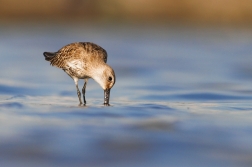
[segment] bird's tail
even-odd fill
[[[50,61],[56,56],[56,52],[44,52],[43,54],[45,58],[46,61]]]

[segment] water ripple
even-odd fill
[[[252,98],[252,96],[233,95],[232,95],[217,93],[184,93],[186,94],[182,94],[164,95],[159,95],[145,96],[144,99],[153,100],[158,100],[162,101],[169,100],[189,100],[206,101],[211,100],[215,101],[220,100],[222,101],[227,100],[251,100]]]
[[[12,108],[16,108],[20,109],[24,107],[23,104],[16,102],[7,102],[9,103],[4,103],[0,104],[0,107]]]

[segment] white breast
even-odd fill
[[[69,69],[74,76],[79,77],[77,78],[83,79],[88,77],[88,73],[87,75],[84,67],[84,63],[81,61],[77,60],[73,60],[68,62],[67,63],[67,67],[68,65]]]

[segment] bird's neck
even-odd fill
[[[104,86],[103,87],[104,83],[103,85],[104,75],[105,67],[103,66],[96,66],[96,67],[92,69],[92,72],[90,77],[94,79],[104,90],[106,88],[103,88]]]

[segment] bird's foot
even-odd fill
[[[110,104],[108,103],[104,103],[104,106],[110,106]]]

